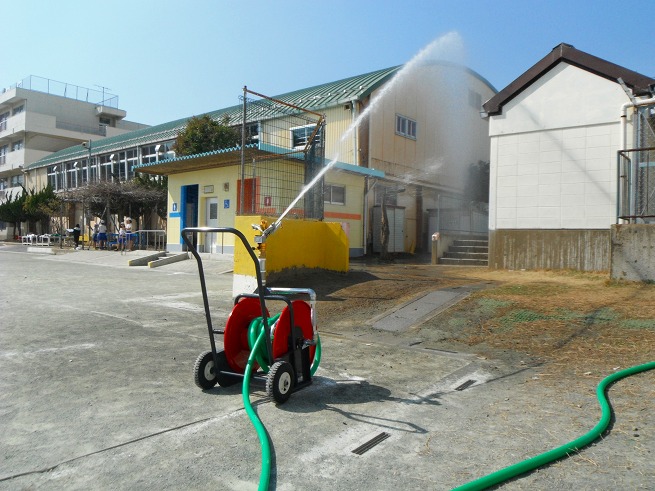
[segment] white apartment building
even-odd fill
[[[0,90],[0,203],[22,191],[21,184],[29,188],[30,183],[25,183],[23,170],[26,166],[62,149],[87,141],[118,135],[148,126],[125,120],[126,111],[118,108],[118,97],[105,89],[97,90],[35,76],[29,76],[20,82]],[[7,225],[0,221],[0,241],[7,238]]]

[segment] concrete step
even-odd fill
[[[151,262],[159,259],[160,258],[165,257],[167,253],[165,251],[161,251],[155,253],[135,258],[128,261],[128,266],[147,266]]]
[[[184,253],[172,254],[167,254],[155,260],[148,262],[148,267],[152,268],[161,266],[189,259],[189,252],[182,252]]]
[[[469,266],[488,266],[488,240],[485,238],[472,238],[468,239],[456,239],[444,254],[442,258],[439,260],[439,264]]]
[[[488,260],[488,252],[455,251],[450,249],[444,253],[444,258],[463,259],[475,259]]]
[[[451,245],[448,250],[454,252],[460,252],[467,253],[465,252],[478,253],[488,253],[488,246],[483,246],[461,245]]]
[[[456,239],[453,243],[454,246],[481,246],[488,247],[488,240],[478,239]]]
[[[488,266],[488,260],[484,259],[478,259],[456,258],[451,258],[443,257],[439,259],[439,264],[448,265],[473,266]]]

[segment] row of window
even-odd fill
[[[14,107],[12,111],[7,111],[1,114],[0,115],[0,131],[3,131],[7,129],[7,122],[10,116],[10,115],[14,116],[24,111],[24,104]]]
[[[16,141],[11,144],[11,151],[15,151],[20,150],[24,148],[24,144],[22,139]],[[7,154],[9,150],[9,145],[3,145],[1,146],[0,147],[0,156],[3,156]]]
[[[10,177],[0,178],[0,190],[2,190],[13,187],[17,187],[23,185],[24,185],[24,178],[22,174],[11,176]]]
[[[94,182],[100,180],[123,181],[132,179],[135,175],[133,167],[139,163],[151,163],[170,158],[173,140],[159,144],[151,145],[107,154],[99,155],[58,164],[47,167],[47,183],[56,190],[64,190],[79,187],[88,182]],[[142,154],[139,160],[139,149]]]

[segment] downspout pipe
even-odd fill
[[[365,256],[367,254],[368,232],[368,224],[369,208],[368,204],[369,196],[369,192],[373,190],[377,182],[378,181],[374,179],[372,183],[370,181],[370,177],[366,175],[365,180],[365,190],[363,200],[363,211],[364,209],[363,218],[363,251]]]
[[[359,114],[358,107],[358,101],[354,99],[350,101],[352,118],[353,132],[352,138],[353,150],[353,161],[354,165],[360,165],[359,159],[358,140],[358,127],[355,123]]]
[[[642,106],[651,105],[655,104],[655,97],[638,100],[634,99],[621,105],[620,120],[620,141],[619,150],[627,150],[627,116],[628,108],[636,108]],[[629,214],[633,217],[636,213],[636,200],[635,185],[637,177],[637,170],[636,166],[631,166],[630,175],[630,205]],[[619,196],[617,193],[617,207]],[[618,181],[616,186],[619,186]]]

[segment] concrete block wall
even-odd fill
[[[611,278],[632,281],[655,281],[655,226],[643,224],[619,224],[611,226]]]
[[[509,269],[513,270],[528,269],[532,270],[545,269],[569,269],[583,271],[610,271],[610,230],[529,230],[513,229],[511,230],[491,230],[489,234],[489,268],[494,269]]]

